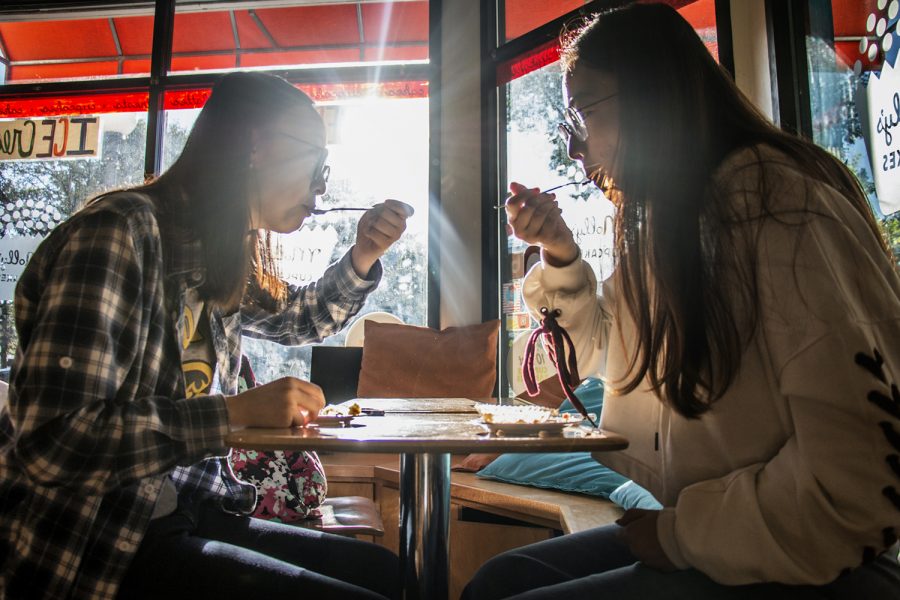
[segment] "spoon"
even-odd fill
[[[541,193],[549,193],[553,191],[557,190],[561,188],[573,185],[583,185],[591,182],[590,178],[583,181],[570,182],[558,185],[542,191]],[[494,207],[496,209],[505,208],[506,204],[502,204]]]
[[[321,209],[310,209],[309,211],[311,215],[322,215],[330,212],[337,211],[366,211],[370,208],[360,207],[335,207],[337,208]]]

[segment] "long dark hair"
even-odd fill
[[[218,81],[197,119],[181,154],[168,170],[156,180],[142,188],[152,196],[159,206],[165,247],[167,242],[178,244],[193,239],[200,239],[207,273],[199,294],[203,299],[225,309],[234,309],[239,305],[249,282],[255,297],[264,305],[272,306],[284,295],[283,284],[275,274],[268,234],[260,236],[250,230],[250,200],[254,193],[252,180],[255,175],[250,166],[252,129],[261,129],[288,110],[314,106],[310,98],[285,80],[268,74],[248,72],[227,74]]]
[[[618,82],[620,129],[616,176],[610,193],[617,204],[616,229],[617,276],[623,299],[637,326],[637,341],[626,381],[618,388],[625,393],[635,390],[646,377],[662,400],[686,418],[698,417],[725,393],[738,371],[743,351],[757,325],[756,299],[758,292],[753,261],[726,276],[723,257],[736,257],[739,248],[732,225],[738,217],[729,210],[729,202],[711,182],[711,175],[728,155],[742,148],[755,149],[762,143],[782,153],[804,173],[837,189],[863,216],[888,252],[859,182],[839,160],[811,143],[786,133],[769,123],[737,88],[726,71],[719,67],[691,26],[672,7],[662,4],[636,4],[595,17],[587,26],[563,37],[562,61],[567,73],[581,65],[612,75]],[[764,169],[759,168],[763,212],[770,217]],[[595,178],[608,182],[612,174],[601,171]],[[760,167],[766,159],[756,151]]]

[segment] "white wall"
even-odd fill
[[[765,0],[731,0],[731,17],[734,49],[735,79],[738,86],[771,121],[773,119],[772,84],[770,67],[766,19]]]
[[[440,270],[440,327],[473,324],[481,321],[481,163],[480,82],[480,35],[478,2],[471,0],[443,0],[442,63],[442,79],[441,180],[442,214],[440,221],[441,265]]]

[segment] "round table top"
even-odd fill
[[[480,421],[473,404],[485,400],[451,399],[361,399],[356,401],[363,407],[385,410],[384,416],[360,415],[344,426],[326,427],[312,425],[305,427],[276,429],[248,428],[233,431],[226,438],[226,444],[233,447],[263,450],[311,450],[353,452],[403,453],[599,452],[625,449],[629,441],[619,435],[585,426],[571,426],[552,432],[546,431],[531,435],[503,432],[491,433]]]

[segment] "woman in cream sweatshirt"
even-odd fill
[[[537,319],[542,308],[558,311],[558,320],[574,340],[581,375],[600,373],[608,385],[601,425],[630,439],[629,449],[604,456],[604,463],[649,489],[665,507],[659,511],[629,510],[616,524],[508,552],[487,563],[466,590],[466,598],[848,598],[900,599],[897,539],[900,519],[900,277],[858,182],[838,160],[810,143],[781,132],[758,114],[714,62],[692,28],[666,5],[638,5],[601,16],[563,44],[567,122],[561,125],[571,155],[616,205],[616,272],[601,287],[580,254],[552,196],[514,183],[506,209],[516,237],[542,247],[542,261],[527,274],[522,293]]]

